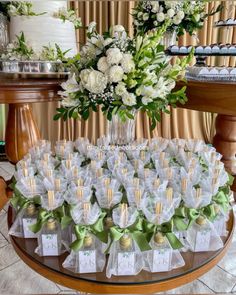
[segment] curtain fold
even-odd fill
[[[161,122],[157,126],[155,130],[150,131],[150,120],[146,115],[140,112],[137,118],[136,136],[149,138],[156,136],[162,136],[168,138],[178,137],[185,138],[193,138],[202,139],[207,142],[211,142],[215,132],[214,123],[216,115],[214,114],[200,112],[183,109],[171,109],[171,115],[163,114]],[[92,112],[88,121],[70,120],[66,122],[61,121],[53,122],[53,116],[59,103],[46,103],[44,104],[33,104],[33,111],[43,138],[49,139],[54,142],[59,139],[69,139],[74,140],[80,136],[87,136],[94,144],[97,138],[106,133],[106,120],[100,111],[97,113]],[[109,26],[116,24],[122,24],[128,31],[131,37],[133,33],[132,22],[132,9],[135,5],[135,1],[128,1],[124,0],[118,1],[71,1],[71,7],[76,10],[81,18],[84,25],[86,26],[92,21],[96,21],[98,31],[101,33],[108,30]],[[199,44],[203,45],[221,42],[224,43],[236,43],[236,29],[231,30],[219,29],[214,28],[214,22],[220,19],[226,19],[230,16],[235,18],[235,7],[231,7],[233,1],[223,1],[225,8],[221,13],[208,18],[202,30],[198,32],[198,36],[192,37],[185,35],[179,39],[179,45],[197,45],[197,38],[199,39]],[[208,59],[208,64],[214,64],[216,61],[218,65],[227,64],[235,67],[235,58],[224,58],[216,59],[213,57]],[[80,29],[77,34],[78,40],[78,47],[85,42],[86,38],[84,29]],[[208,4],[207,10],[209,11],[221,3],[221,1],[213,1]]]

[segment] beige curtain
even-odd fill
[[[199,112],[182,109],[171,109],[171,115],[163,114],[161,122],[154,131],[150,132],[150,124],[149,120],[145,114],[138,114],[137,123],[137,137],[144,137],[149,138],[155,136],[161,136],[169,138],[177,137],[184,138],[193,138],[202,139],[207,142],[211,142],[214,135],[214,125],[215,115],[213,114]],[[87,122],[71,120],[67,122],[53,122],[52,118],[55,113],[57,103],[50,103],[46,104],[34,104],[33,108],[35,115],[37,121],[43,137],[55,141],[55,140],[65,138],[74,140],[77,136],[86,136],[93,142],[106,131],[106,121],[101,112],[97,113],[91,113],[91,116]],[[131,36],[133,32],[131,13],[136,1],[119,0],[121,1],[72,1],[72,7],[77,10],[85,26],[96,20],[99,32],[105,32],[112,24],[122,24],[129,32]],[[208,19],[203,28],[198,34],[199,42],[204,45],[220,42],[236,42],[236,30],[231,30],[227,34],[221,30],[215,29],[213,23],[219,19],[226,19],[229,14],[235,18],[235,10],[230,7],[231,1],[224,1],[225,8],[221,15],[216,15]],[[187,35],[180,38],[179,43],[184,45],[197,44],[196,37],[191,37]],[[85,30],[79,30],[78,35],[78,44],[83,44],[85,41]],[[221,1],[213,1],[208,4],[208,11],[217,6]],[[229,62],[231,66],[235,64],[235,59],[218,60],[220,64]],[[209,65],[214,63],[214,58],[208,60]]]

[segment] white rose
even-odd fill
[[[173,17],[173,22],[175,25],[179,25],[181,23],[182,19],[180,19],[177,15]]]
[[[143,20],[146,21],[149,19],[149,14],[148,13],[144,13],[143,16]]]
[[[121,61],[121,65],[125,73],[128,73],[135,69],[135,66],[132,55],[130,54],[123,54],[123,59]]]
[[[182,11],[178,11],[177,16],[178,18],[183,19],[185,15],[186,14]]]
[[[104,73],[108,70],[110,66],[109,65],[107,62],[107,58],[105,57],[101,57],[98,62],[97,65],[98,70]]]
[[[157,19],[159,22],[163,22],[165,20],[165,16],[163,12],[159,12],[161,13],[157,13]]]
[[[152,98],[147,97],[143,97],[142,100],[143,105],[146,105],[154,100],[150,99]]]
[[[8,13],[12,16],[13,16],[17,15],[17,10],[15,6],[10,4],[8,7]]]
[[[123,55],[120,50],[121,49],[115,48],[111,48],[106,51],[107,59],[108,64],[112,65],[115,64],[119,64],[123,57]]]
[[[129,93],[127,92],[122,95],[122,100],[125,105],[130,106],[136,105],[136,98],[134,94],[133,93]]]
[[[169,9],[167,12],[168,17],[171,18],[175,15],[175,11],[173,9]]]
[[[127,90],[124,83],[122,82],[118,83],[118,84],[115,88],[115,93],[119,96],[120,96],[124,95],[127,91]]]
[[[114,83],[112,82],[116,83],[122,81],[124,75],[124,71],[123,71],[122,67],[115,65],[111,67],[108,71],[108,76],[109,82]]]
[[[80,76],[81,82],[83,87],[92,93],[98,94],[102,93],[105,89],[107,85],[107,78],[104,74],[100,72],[95,70],[90,70],[86,69],[81,71]]]

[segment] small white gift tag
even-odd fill
[[[24,238],[37,238],[37,234],[33,233],[29,228],[29,226],[35,224],[37,220],[35,219],[37,218],[23,218],[22,220],[23,228]]]
[[[210,228],[208,229],[203,229],[199,231],[197,231],[195,243],[195,251],[198,252],[202,252],[207,251],[209,250],[211,235],[211,230]]]
[[[59,255],[58,242],[58,238],[57,234],[43,234],[42,237],[42,250],[43,256],[57,256]]]
[[[97,271],[96,266],[96,250],[83,250],[85,251],[80,251],[77,253],[78,257],[78,272],[81,273],[94,273]]]
[[[153,259],[152,272],[160,272],[169,271],[172,255],[172,251],[173,250],[164,248],[162,249],[157,249],[153,250]]]
[[[119,252],[118,255],[118,275],[134,275],[135,273],[135,253],[133,252]]]
[[[216,231],[219,235],[220,236],[224,236],[225,232],[225,217],[222,215],[218,215],[214,221],[213,224]]]

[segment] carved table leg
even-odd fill
[[[8,158],[10,162],[15,163],[19,161],[28,151],[28,149],[34,145],[40,138],[40,134],[37,126],[33,117],[31,107],[29,104],[9,104],[9,110],[6,131],[6,153]]]
[[[223,155],[223,159],[222,159],[225,165],[226,170],[230,173],[235,176],[235,180],[232,189],[235,193],[236,191],[236,162],[234,161],[236,153],[236,116],[225,115],[221,115],[219,114],[216,119],[216,134],[213,140],[213,144],[217,151],[221,153]],[[236,195],[235,197],[235,202],[236,200]]]

